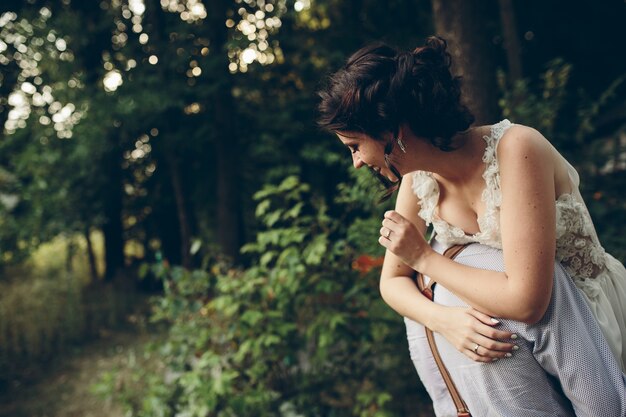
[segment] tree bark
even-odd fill
[[[73,262],[76,251],[76,244],[73,236],[70,236],[67,243],[66,250],[66,272],[70,273],[73,272]]]
[[[241,207],[239,203],[238,180],[238,154],[241,150],[239,144],[236,119],[236,109],[232,94],[232,76],[229,72],[228,67],[227,47],[228,33],[224,23],[231,2],[224,0],[216,0],[209,3],[211,22],[207,25],[209,32],[210,44],[215,46],[212,53],[217,54],[214,58],[219,64],[220,73],[214,76],[219,79],[213,101],[209,108],[213,108],[213,118],[216,145],[217,175],[217,236],[218,242],[224,254],[235,260],[239,258],[239,251],[241,244]]]
[[[122,218],[123,202],[123,190],[122,153],[120,137],[124,134],[123,129],[118,127],[108,132],[108,136],[101,139],[107,141],[107,145],[93,162],[98,165],[90,175],[98,176],[98,170],[106,175],[106,183],[96,180],[93,186],[98,188],[94,192],[98,200],[102,205],[103,223],[101,227],[104,236],[105,270],[103,274],[105,280],[112,280],[118,271],[124,267],[124,247]],[[81,23],[85,33],[85,44],[74,52],[78,55],[76,61],[82,64],[85,77],[85,94],[96,96],[101,93],[100,78],[103,74],[102,55],[105,50],[111,52],[111,28],[108,20],[100,9],[89,2],[72,2],[67,4],[81,19]]]
[[[105,218],[102,229],[104,235],[105,253],[105,280],[109,281],[113,279],[117,272],[124,267],[124,247],[122,218],[123,198],[121,156],[117,146],[112,146],[104,156],[105,160],[104,165],[107,170],[109,183],[104,191],[107,195],[103,196]],[[111,138],[112,141],[117,141],[117,138]]]
[[[89,228],[85,228],[84,233],[84,237],[86,241],[86,247],[91,276],[93,282],[97,282],[99,278],[97,268],[96,260],[92,242]]]
[[[512,0],[499,0],[500,17],[508,66],[508,79],[511,84],[523,78],[523,71],[521,55],[521,48],[517,30],[517,25],[515,13]]]
[[[8,119],[9,110],[11,110],[8,104],[8,97],[14,90],[18,82],[18,76],[20,71],[16,60],[12,59],[5,65],[0,65],[1,70],[0,77],[0,138],[2,138],[5,124]]]
[[[493,45],[488,37],[485,27],[485,17],[483,12],[480,8],[480,2],[463,0],[432,0],[434,20],[437,34],[448,41],[448,49],[453,59],[452,71],[463,77],[463,95],[465,103],[475,116],[477,124],[485,124],[492,123],[498,119],[500,114],[497,101],[498,95],[495,66],[493,56]]]
[[[169,162],[170,174],[176,205],[179,224],[179,231],[181,242],[181,258],[183,267],[190,269],[192,266],[192,259],[190,254],[191,236],[191,228],[189,224],[189,218],[183,185],[181,179],[179,163],[176,156],[171,157]]]

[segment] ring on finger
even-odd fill
[[[473,349],[472,349],[474,353],[478,355],[478,349],[480,346],[480,345],[476,343]]]

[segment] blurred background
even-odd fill
[[[377,243],[379,220],[392,203],[376,204],[380,189],[367,172],[354,172],[348,152],[336,139],[315,128],[317,91],[352,52],[370,41],[383,40],[403,48],[416,48],[431,33],[447,38],[456,73],[463,75],[466,100],[480,123],[493,123],[505,118],[538,128],[581,173],[582,190],[605,248],[623,261],[626,257],[624,226],[626,207],[626,6],[623,0],[584,1],[342,0],[2,0],[0,8],[0,416],[432,416],[432,408],[409,359],[402,320],[380,300],[377,282],[382,253]]]

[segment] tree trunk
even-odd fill
[[[74,257],[76,253],[76,244],[74,240],[74,237],[71,235],[68,240],[66,250],[66,272],[71,273],[73,272],[73,263]]]
[[[237,141],[228,139],[228,123],[224,123],[218,130],[219,134],[216,145],[217,155],[217,231],[218,242],[224,254],[234,259],[238,259],[240,244],[239,236],[240,232],[239,215],[240,207],[238,203],[237,174]],[[217,105],[215,110],[216,118],[229,113],[227,104],[218,99],[222,103]]]
[[[105,270],[103,274],[105,280],[111,280],[120,269],[124,267],[124,248],[122,219],[123,197],[122,151],[120,145],[120,136],[124,129],[117,129],[101,140],[107,140],[107,145],[94,163],[98,164],[91,175],[97,175],[96,171],[104,172],[108,181],[103,185],[99,180],[95,181],[93,186],[98,188],[94,193],[97,199],[102,205],[102,214],[104,218],[101,228],[104,236]],[[82,63],[85,76],[85,94],[97,97],[101,90],[100,78],[103,74],[102,59],[104,51],[111,52],[111,28],[101,9],[88,2],[68,2],[68,6],[81,18],[81,23],[85,33],[85,44],[80,48],[76,50],[77,62]]]
[[[192,259],[190,254],[191,234],[191,228],[189,224],[189,218],[185,196],[180,173],[180,168],[178,160],[176,156],[170,158],[169,164],[172,184],[176,205],[179,224],[179,231],[181,242],[181,258],[183,267],[190,269],[192,266]]]
[[[88,260],[90,269],[91,277],[93,282],[97,282],[99,278],[97,268],[96,260],[92,242],[89,228],[85,228],[84,233],[84,237],[86,241],[87,251]]]
[[[506,51],[508,67],[508,81],[512,83],[523,78],[523,72],[521,56],[521,48],[518,35],[516,18],[512,0],[499,0],[500,17],[504,42],[504,46]]]
[[[8,96],[14,91],[18,81],[18,76],[20,71],[16,60],[12,59],[5,65],[0,64],[1,73],[0,74],[0,138],[2,138],[5,124],[8,119],[8,115],[11,109],[11,108],[8,104]]]
[[[493,44],[487,36],[484,13],[480,10],[481,2],[462,0],[432,0],[434,20],[437,34],[448,41],[448,49],[453,59],[452,71],[463,77],[463,93],[464,101],[476,118],[476,124],[485,124],[492,123],[498,119],[500,114],[497,101],[498,93],[495,66],[493,58]]]
[[[109,281],[115,276],[118,271],[124,267],[124,247],[122,218],[123,198],[122,170],[121,163],[121,155],[119,155],[117,146],[113,146],[104,157],[106,158],[103,165],[107,170],[109,182],[108,186],[104,190],[107,195],[102,197],[105,203],[104,208],[105,219],[102,228],[104,236],[105,254],[105,280]],[[116,141],[118,139],[110,139]]]
[[[232,94],[232,77],[228,70],[227,43],[227,29],[224,23],[231,2],[223,0],[209,2],[211,21],[208,26],[211,45],[215,45],[212,53],[217,54],[214,58],[219,64],[215,68],[222,72],[215,75],[219,80],[211,107],[214,113],[212,118],[215,132],[217,169],[217,239],[224,254],[236,260],[239,256],[239,249],[241,245],[241,206],[238,201],[239,197],[238,186],[238,154],[241,150],[238,138],[236,119],[236,109]]]

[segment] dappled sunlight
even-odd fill
[[[270,36],[278,30],[282,25],[281,17],[288,11],[286,1],[280,0],[273,2],[267,2],[263,0],[237,0],[236,2],[243,5],[236,10],[240,20],[236,22],[234,17],[226,20],[226,27],[235,29],[241,34],[236,36],[243,41],[250,41],[246,47],[236,46],[228,52],[231,62],[229,66],[230,73],[247,72],[249,67],[252,63],[257,62],[262,65],[268,65],[275,62],[282,63],[284,59],[283,54],[278,42],[270,40]]]
[[[15,61],[20,69],[15,90],[8,97],[7,104],[11,107],[4,128],[9,134],[26,127],[27,121],[34,111],[37,115],[36,119],[43,126],[52,125],[57,138],[72,138],[72,128],[82,119],[82,112],[78,111],[72,103],[63,104],[54,99],[52,87],[43,83],[42,74],[38,64],[46,57],[54,60],[65,61],[73,61],[74,57],[72,52],[67,49],[67,41],[53,30],[45,31],[45,23],[51,16],[50,10],[44,7],[39,10],[38,20],[30,22],[25,19],[18,19],[17,13],[5,12],[0,17],[0,64],[7,65],[10,60]],[[77,86],[76,80],[68,80],[68,86]]]
[[[54,30],[46,30],[46,21],[52,17],[51,10],[45,7],[39,10],[38,22],[29,22],[12,12],[5,12],[0,18],[0,63],[6,64],[13,59],[21,69],[18,87],[8,100],[11,110],[3,128],[10,134],[25,127],[35,107],[39,109],[35,119],[43,126],[51,126],[57,138],[72,138],[73,127],[84,117],[83,111],[70,104],[59,105],[50,86],[44,84],[38,63],[45,57],[70,62],[75,58],[66,39]],[[287,2],[283,0],[272,1],[258,0],[236,0],[239,5],[235,14],[225,19],[224,25],[237,32],[236,39],[227,53],[230,61],[228,68],[231,73],[246,72],[251,64],[267,65],[284,62],[283,52],[277,40],[269,39],[282,25],[281,17],[287,12]],[[126,3],[116,0],[109,4],[103,3],[102,7],[106,9],[119,9],[120,18],[116,19],[111,36],[114,53],[104,52],[102,58],[102,64],[105,71],[101,79],[103,91],[114,94],[123,86],[128,73],[138,67],[138,61],[120,52],[127,46],[131,31],[146,51],[143,61],[153,66],[160,64],[159,56],[150,45],[150,36],[144,24],[146,6],[144,0],[132,0]],[[168,12],[179,14],[181,19],[191,25],[207,18],[207,9],[200,0],[160,0],[161,7]],[[196,59],[190,59],[186,74],[192,84],[194,78],[201,77],[204,73],[202,66]],[[310,9],[310,0],[299,0],[292,6],[297,13]],[[67,80],[69,88],[83,88],[79,77]],[[210,52],[207,44],[200,49],[200,55],[205,56]],[[185,112],[193,114],[193,109]]]
[[[120,71],[116,70],[112,70],[107,73],[104,77],[103,82],[105,91],[110,92],[117,90],[117,88],[123,84],[123,79]]]
[[[87,253],[87,243],[84,235],[80,234],[62,234],[47,242],[40,244],[25,263],[25,267],[35,276],[42,277],[52,274],[59,274],[71,272],[76,279],[80,281],[82,285],[88,285],[91,281],[91,275]],[[102,276],[104,269],[104,237],[101,231],[94,230],[89,233],[93,247],[98,275]]]
[[[207,12],[203,3],[199,0],[161,0],[160,2],[162,7],[166,10],[173,13],[179,13],[182,20],[188,22],[193,22],[207,18]]]

